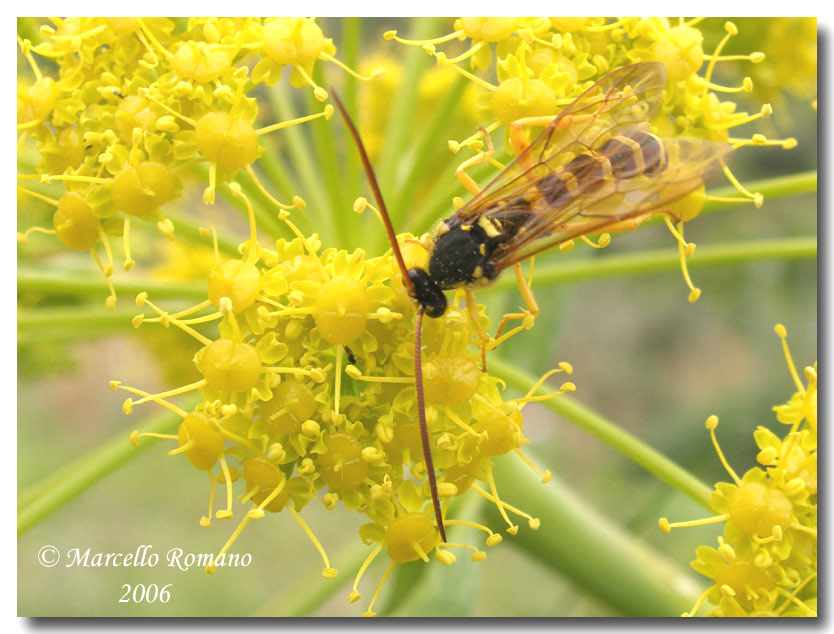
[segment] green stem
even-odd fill
[[[407,175],[405,182],[394,194],[392,209],[403,210],[395,212],[402,216],[408,212],[404,209],[411,205],[418,194],[424,198],[426,188],[435,186],[440,179],[426,179],[426,171],[435,166],[438,159],[449,160],[452,156],[445,147],[446,143],[444,139],[448,137],[447,131],[453,122],[453,114],[468,84],[464,77],[459,77],[449,89],[443,100],[437,105],[433,116],[420,132],[415,142],[417,146],[416,150],[410,154],[404,170]]]
[[[400,156],[403,148],[407,146],[408,140],[413,131],[411,123],[415,117],[420,78],[423,70],[429,63],[429,56],[419,47],[408,47],[402,73],[403,80],[394,98],[385,133],[385,141],[379,163],[379,180],[382,191],[394,191],[400,164]],[[440,21],[436,18],[425,18],[412,21],[413,27],[410,39],[420,40],[434,34]],[[399,222],[401,217],[396,213],[392,221]]]
[[[138,447],[131,446],[127,432],[119,435],[60,469],[51,476],[26,490],[18,498],[18,535],[23,533],[65,504],[85,491],[100,480],[139,455],[143,451],[157,442],[154,438],[144,438]],[[137,429],[141,432],[164,433],[172,433],[181,421],[180,417],[166,410],[148,417]],[[192,401],[185,409],[191,409],[195,403]]]
[[[302,196],[308,204],[307,214],[311,213],[321,220],[325,220],[332,211],[327,202],[321,183],[321,176],[315,158],[310,150],[309,143],[298,126],[291,126],[280,131],[294,167],[304,189]],[[293,106],[291,98],[287,90],[280,90],[277,85],[267,92],[269,101],[280,120],[290,120],[298,117]],[[325,245],[335,244],[336,228],[331,222],[325,221],[316,229]]]
[[[535,474],[513,455],[494,460],[494,475],[501,484],[502,497],[541,520],[541,527],[534,532],[523,525],[517,536],[504,540],[528,552],[535,560],[561,572],[575,584],[624,615],[640,617],[675,617],[691,607],[700,589],[693,575],[612,523],[571,492],[570,484],[554,478],[544,486]],[[493,509],[490,514],[490,523],[494,525],[502,520]]]
[[[17,277],[18,293],[30,292],[65,296],[98,295],[105,296],[107,292],[106,284],[100,275],[95,275],[84,272],[67,270],[61,273],[46,271],[19,269]],[[206,281],[189,282],[185,281],[168,281],[137,278],[113,281],[117,294],[133,296],[145,290],[152,298],[193,298],[202,300],[207,297]]]
[[[342,20],[343,36],[342,52],[344,56],[344,62],[351,68],[358,70],[359,60],[362,44],[362,19],[354,17],[347,17]],[[359,191],[360,187],[362,168],[355,151],[346,151],[344,164],[346,176],[344,190],[347,194],[352,195]],[[357,106],[358,80],[347,73],[344,79],[343,93],[341,96],[349,113],[358,113]]]
[[[79,306],[21,310],[18,314],[18,344],[25,343],[34,340],[44,340],[67,339],[86,334],[102,335],[117,331],[126,331],[132,328],[131,320],[137,313],[137,308],[132,311],[119,310],[109,311],[102,306]]]
[[[388,584],[387,602],[377,611],[381,616],[410,617],[430,615],[434,617],[461,617],[470,615],[485,576],[481,568],[482,564],[462,556],[452,566],[436,565],[440,562],[430,560],[428,564],[419,560],[395,566]],[[445,517],[479,523],[488,502],[480,496],[471,493],[451,499]],[[455,527],[449,526],[446,531],[452,542],[482,544],[483,534],[464,526]],[[448,588],[454,588],[455,592],[449,592]],[[459,558],[461,551],[455,550]],[[373,586],[369,579],[368,585]]]
[[[675,271],[680,269],[679,251],[675,248],[643,251],[635,253],[598,257],[591,259],[579,259],[551,264],[535,268],[534,281],[535,285],[552,285],[579,281]],[[805,237],[769,240],[743,241],[718,245],[707,245],[699,247],[691,258],[687,259],[687,267],[695,269],[760,260],[793,259],[806,259],[815,258],[817,254],[817,237]],[[514,276],[504,276],[490,288],[506,290],[517,286]]]
[[[351,223],[344,216],[351,213],[351,204],[345,200],[349,193],[344,192],[344,177],[340,163],[337,159],[334,137],[334,124],[342,125],[341,121],[329,121],[321,118],[308,123],[309,131],[313,141],[320,183],[319,187],[326,190],[329,202],[327,210],[329,219],[341,229],[338,233],[340,244],[333,245],[345,248],[349,245],[353,245]],[[314,68],[313,79],[321,85],[325,83],[323,72],[323,64],[317,64]],[[321,106],[311,91],[307,91],[307,102],[308,110],[313,111]]]
[[[710,509],[709,501],[712,489],[703,483],[691,473],[601,415],[566,395],[541,402],[542,404],[578,427],[591,434],[658,478],[689,497],[706,508]],[[536,383],[537,378],[498,358],[492,358],[489,363],[494,374],[520,390],[526,390]],[[551,393],[553,389],[543,386],[535,393],[541,395]]]

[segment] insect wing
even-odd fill
[[[650,174],[643,174],[629,178],[610,177],[594,191],[573,196],[553,212],[533,214],[510,241],[496,249],[493,262],[499,271],[540,252],[582,235],[598,233],[615,223],[641,216],[652,211],[660,209],[700,187],[719,173],[732,150],[730,145],[693,137],[660,139],[668,161],[664,168]]]
[[[527,193],[533,185],[578,154],[587,153],[602,134],[646,122],[657,112],[666,80],[666,67],[658,62],[642,62],[625,67],[611,73],[592,86],[564,109],[543,132],[500,174],[476,196],[457,212],[456,216],[464,221],[509,205]]]

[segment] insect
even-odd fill
[[[587,234],[633,227],[656,213],[672,213],[664,207],[703,185],[720,171],[731,146],[698,138],[660,138],[650,131],[650,120],[657,114],[666,82],[666,67],[659,62],[641,62],[613,71],[583,93],[554,118],[537,117],[512,123],[509,136],[518,157],[481,191],[470,178],[458,176],[475,196],[452,216],[439,222],[432,231],[427,268],[407,268],[365,149],[355,127],[336,94],[332,95],[354,138],[408,292],[416,304],[415,339],[415,384],[422,444],[437,524],[442,541],[446,540],[430,449],[422,380],[421,337],[423,315],[438,319],[449,307],[444,291],[459,288],[466,290],[469,310],[475,317],[472,290],[491,284],[505,268],[515,267],[529,315],[539,312],[518,263],[536,254]],[[522,130],[524,124],[545,125],[544,131],[529,144]],[[480,329],[482,340],[490,337]]]

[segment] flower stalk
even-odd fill
[[[17,533],[21,535],[49,515],[91,487],[97,482],[124,465],[157,442],[154,438],[142,444],[140,448],[134,447],[127,440],[124,433],[118,435],[90,452],[81,456],[68,464],[43,481],[32,486],[19,495]],[[167,411],[162,411],[150,415],[138,428],[143,433],[163,434],[172,432],[180,422],[180,418]]]
[[[679,615],[699,593],[699,583],[681,567],[616,526],[572,493],[570,485],[556,477],[545,487],[536,487],[534,475],[519,467],[515,460],[496,460],[496,473],[500,475],[509,499],[532,510],[543,521],[540,531],[527,532],[511,542],[553,570],[563,573],[579,587],[623,615],[646,617],[669,617]]]

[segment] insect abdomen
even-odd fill
[[[608,139],[594,152],[579,155],[538,182],[536,186],[549,206],[558,206],[578,196],[591,194],[603,186],[610,177],[622,179],[651,174],[664,168],[667,162],[665,149],[660,139],[654,135],[640,130],[631,130]]]
[[[608,159],[602,155],[580,154],[563,166],[538,181],[537,187],[545,201],[551,206],[558,206],[573,199],[582,194],[588,194],[596,190],[603,185],[606,179],[611,173]]]
[[[667,161],[666,151],[660,139],[653,134],[639,130],[631,130],[606,140],[597,151],[608,159],[611,167],[611,173],[618,178],[630,178],[644,174],[648,175],[665,168]]]

